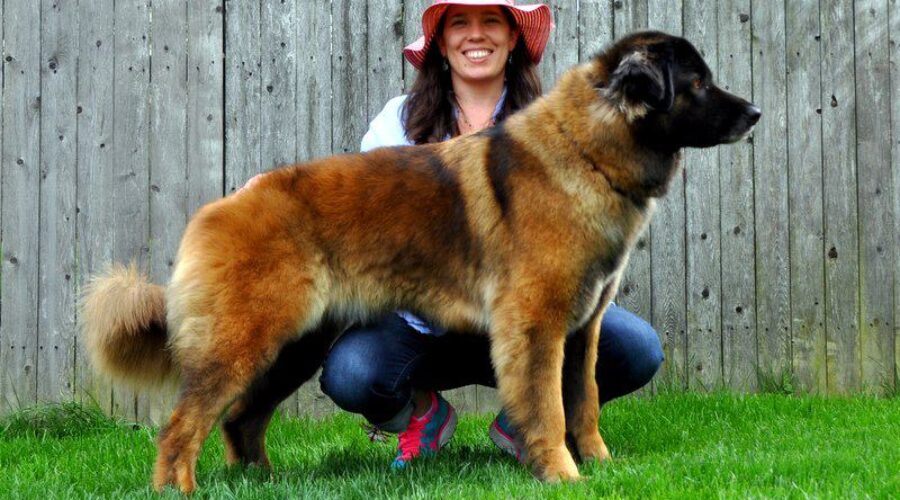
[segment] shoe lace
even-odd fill
[[[404,460],[418,456],[421,451],[421,444],[423,431],[427,423],[427,419],[419,419],[415,417],[411,418],[406,430],[398,434],[398,449],[400,452],[400,458]]]

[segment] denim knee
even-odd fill
[[[398,331],[396,321],[367,328],[348,331],[336,341],[325,360],[320,377],[320,386],[323,393],[330,397],[335,404],[346,411],[362,414],[369,421],[387,431],[396,432],[404,429],[412,412],[412,391],[408,381],[409,356],[416,356],[415,346],[418,334]]]
[[[356,413],[362,413],[373,405],[373,387],[380,383],[376,359],[366,355],[369,351],[368,346],[356,339],[347,339],[336,343],[323,364],[320,380],[321,391],[328,396],[340,407],[345,410]]]
[[[664,360],[664,355],[657,333],[651,325],[638,316],[612,303],[604,316],[601,329],[597,371],[598,384],[605,388],[601,397],[606,400],[613,399],[637,390],[647,384],[658,371]]]
[[[645,322],[646,328],[641,328],[639,332],[640,337],[640,341],[635,343],[635,350],[633,361],[630,366],[629,375],[631,379],[637,387],[641,387],[647,384],[654,376],[658,371],[665,359],[664,353],[657,332],[650,325]]]

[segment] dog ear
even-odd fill
[[[623,57],[616,68],[611,74],[603,92],[607,98],[621,110],[629,121],[645,116],[651,110],[665,112],[671,110],[674,102],[674,89],[672,73],[672,51],[670,47],[654,46],[630,53]]]

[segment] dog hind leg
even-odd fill
[[[217,420],[229,405],[248,390],[258,375],[268,369],[285,343],[296,334],[297,319],[284,314],[281,318],[260,315],[254,324],[248,323],[246,314],[230,311],[235,314],[221,314],[215,328],[215,341],[201,346],[194,345],[189,359],[182,363],[182,385],[178,401],[168,423],[161,431],[158,440],[158,453],[154,474],[154,486],[157,492],[169,484],[176,484],[184,494],[195,489],[195,465],[201,446]]]
[[[265,433],[273,413],[279,404],[313,376],[320,367],[333,340],[339,332],[339,327],[335,322],[325,321],[316,330],[286,344],[281,350],[272,366],[264,373],[255,379],[248,390],[234,403],[221,425],[226,452],[226,461],[230,464],[255,465],[266,467],[270,466],[265,447]]]

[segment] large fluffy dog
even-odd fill
[[[144,280],[136,271],[120,268],[92,282],[83,300],[86,339],[97,368],[113,377],[145,384],[176,374],[182,387],[174,413],[161,432],[153,485],[158,489],[173,483],[186,493],[195,488],[194,468],[200,448],[218,417],[228,409],[223,426],[229,462],[266,464],[264,432],[275,406],[314,373],[342,324],[399,308],[409,309],[455,331],[489,332],[502,403],[523,435],[528,459],[538,477],[549,481],[578,478],[578,470],[565,441],[569,432],[575,453],[585,460],[609,455],[598,431],[598,399],[594,373],[600,318],[615,290],[629,252],[678,167],[680,149],[734,142],[747,134],[760,116],[759,108],[714,86],[709,69],[689,42],[659,32],[633,34],[565,74],[550,93],[494,129],[435,145],[381,149],[365,154],[340,156],[276,170],[251,187],[201,208],[184,233],[171,282],[165,290]]]

